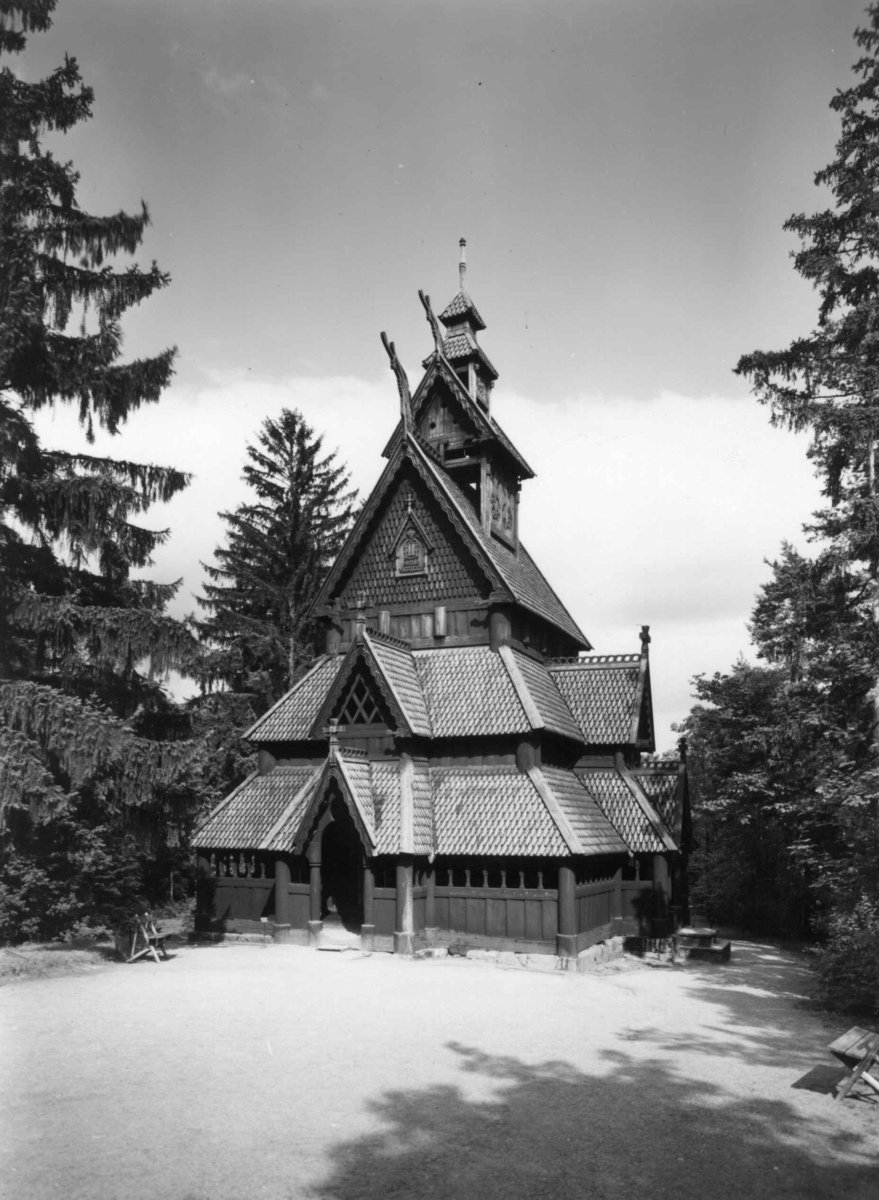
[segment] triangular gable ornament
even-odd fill
[[[388,557],[394,560],[396,576],[424,575],[428,572],[429,556],[434,552],[434,547],[422,524],[413,510],[414,497],[410,489],[406,499],[407,511],[392,542]]]

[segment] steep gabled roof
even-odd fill
[[[520,477],[524,479],[533,478],[535,473],[493,416],[485,411],[474,399],[448,360],[434,351],[425,361],[426,370],[412,398],[411,405],[414,419],[417,423],[423,409],[428,402],[433,383],[439,378],[444,381],[468,417],[473,423],[484,440],[495,440],[507,451],[517,464]],[[399,421],[382,453],[384,457],[392,457],[402,437],[402,421]]]
[[[334,779],[368,854],[377,853],[377,842],[367,753],[351,748],[340,749],[331,744],[329,755],[320,769],[314,785],[309,789],[308,798],[295,826],[290,822],[285,831],[295,853],[301,853],[326,793],[326,786]]]
[[[473,505],[445,470],[444,470],[415,443],[413,453],[418,455],[425,469],[442,489],[488,558],[512,599],[525,608],[566,633],[586,650],[592,647],[550,585],[535,564],[520,541],[517,552],[485,532]]]
[[[254,850],[271,847],[263,845],[281,818],[292,813],[291,805],[295,808],[299,800],[303,803],[319,771],[313,766],[277,767],[267,775],[252,774],[209,814],[194,836],[192,844],[198,848],[225,848],[239,850]]]
[[[586,656],[574,659],[554,659],[547,663],[548,671],[581,728],[585,742],[593,746],[630,745],[652,750],[653,732],[648,658],[645,652],[641,654]]]
[[[372,652],[374,659],[413,733],[429,736],[432,732],[429,715],[412,651],[404,641],[367,629],[364,634],[364,640]]]
[[[319,611],[326,606],[349,566],[357,551],[364,542],[367,532],[382,502],[400,473],[409,464],[431,492],[481,571],[487,578],[490,587],[505,595],[503,581],[479,538],[475,536],[470,523],[458,510],[458,505],[450,496],[442,481],[424,466],[429,457],[417,444],[415,439],[409,436],[391,459],[362,509],[342,549],[311,606],[310,612]]]
[[[374,681],[398,728],[401,733],[429,736],[432,731],[418,675],[411,651],[404,641],[367,629],[360,638],[352,642],[326,692],[322,703],[316,712],[310,733],[311,738],[321,738],[323,728],[342,696],[357,665],[362,664]]]
[[[340,657],[326,655],[321,657],[301,680],[243,734],[247,740],[264,743],[276,741],[299,741],[308,739],[316,717],[339,670],[342,661]]]

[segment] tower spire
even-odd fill
[[[459,265],[459,290],[464,292],[464,285],[466,270],[466,239],[462,237],[459,241],[460,252]]]

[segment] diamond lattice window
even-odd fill
[[[383,723],[380,711],[363,677],[358,674],[354,679],[343,700],[336,718],[344,725],[371,725]]]

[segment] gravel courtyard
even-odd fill
[[[390,956],[319,953],[296,947],[180,946],[170,962],[104,966],[64,977],[13,982],[0,989],[0,1112],[0,1195],[5,1200],[39,1200],[57,1195],[73,1200],[230,1200],[241,1197],[343,1199],[379,1197],[528,1200],[533,1197],[730,1197],[873,1200],[879,1195],[879,1097],[834,1102],[830,1088],[840,1076],[824,1046],[847,1025],[809,1007],[809,975],[797,959],[768,946],[739,943],[730,965],[638,970],[602,975],[543,974],[456,960],[407,961]]]

